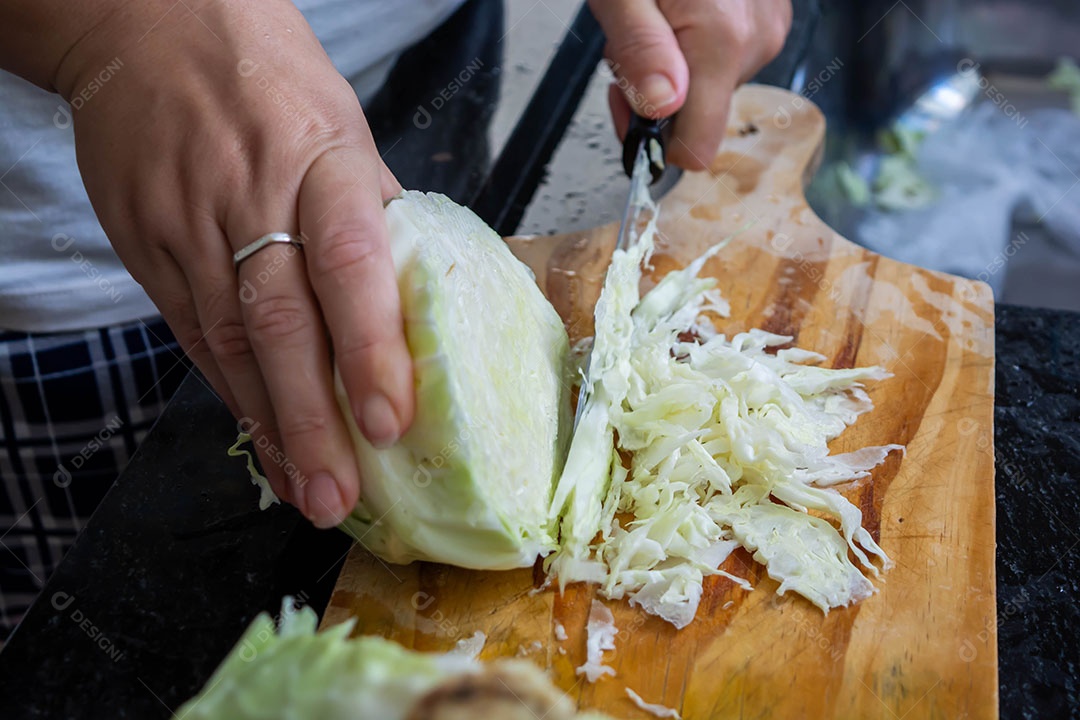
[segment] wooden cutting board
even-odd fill
[[[626,700],[626,685],[648,700],[674,707],[686,718],[980,719],[997,717],[993,416],[993,299],[987,285],[917,268],[876,255],[838,236],[808,209],[802,190],[820,155],[825,125],[821,112],[804,98],[775,88],[748,86],[736,93],[725,143],[707,172],[685,174],[661,204],[660,239],[653,276],[689,261],[707,247],[752,222],[707,268],[731,303],[732,317],[718,329],[731,333],[753,327],[796,336],[796,345],[826,354],[832,367],[879,364],[895,375],[869,389],[876,407],[834,443],[834,453],[891,442],[907,445],[906,458],[895,452],[867,480],[842,490],[864,513],[864,523],[896,563],[870,600],[825,615],[799,596],[776,597],[777,584],[740,549],[723,567],[752,581],[750,593],[721,578],[708,578],[696,621],[681,631],[622,602],[610,602],[619,629],[615,650],[604,657],[618,674],[589,685],[574,672],[585,660],[585,623],[594,588],[574,584],[563,596],[552,590],[533,592],[544,577],[538,569],[485,573],[425,563],[389,567],[356,545],[347,560],[325,616],[326,626],[358,617],[357,633],[384,635],[412,648],[442,652],[480,629],[488,636],[481,658],[525,656],[543,668],[583,707],[602,709],[620,718],[650,717]],[[507,239],[516,254],[536,271],[538,282],[565,320],[574,339],[592,333],[592,310],[618,230],[615,224],[569,235]],[[568,639],[556,640],[556,622],[564,626]]]

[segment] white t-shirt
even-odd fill
[[[77,167],[69,106],[59,98],[9,73],[0,71],[0,329],[36,332],[54,332],[104,326],[158,314],[145,292],[127,273],[105,237],[86,195]],[[405,4],[389,0],[295,0],[340,73],[350,81],[363,103],[379,88],[400,52],[424,37],[450,15],[464,0],[411,0]]]

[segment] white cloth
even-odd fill
[[[0,70],[0,329],[34,332],[58,332],[110,325],[158,314],[150,299],[124,268],[101,230],[83,187],[76,163],[70,108],[59,97]],[[348,79],[363,102],[379,88],[400,52],[428,34],[451,14],[464,0],[410,0],[406,4],[389,0],[295,0],[339,71]]]

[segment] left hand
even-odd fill
[[[730,101],[733,92],[780,52],[792,22],[791,0],[589,0],[590,7],[608,38],[606,53],[618,81],[610,88],[609,97],[613,119],[620,138],[625,134],[631,109],[645,117],[660,118],[679,113],[675,119],[671,141],[667,145],[668,161],[688,170],[706,169],[717,153],[726,129]]]

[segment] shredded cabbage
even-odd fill
[[[604,676],[615,676],[615,670],[609,666],[603,664],[603,652],[615,649],[614,637],[619,632],[614,623],[614,618],[611,610],[597,600],[593,599],[590,607],[590,611],[586,627],[586,663],[576,669],[576,675],[584,675],[589,682],[594,682]]]
[[[729,337],[715,332],[708,315],[727,316],[727,307],[715,290],[715,280],[698,277],[703,265],[726,244],[720,243],[683,269],[670,273],[639,301],[640,264],[651,253],[656,214],[638,242],[613,260],[597,309],[597,323],[586,407],[552,505],[563,508],[561,544],[548,566],[562,585],[575,581],[600,582],[603,597],[628,600],[682,628],[695,616],[706,575],[725,575],[749,590],[749,583],[718,568],[737,546],[746,547],[780,584],[779,593],[793,590],[825,610],[860,600],[875,590],[862,571],[877,575],[874,557],[887,567],[890,560],[864,528],[860,510],[829,486],[867,476],[898,444],[866,448],[853,453],[829,455],[828,443],[872,406],[862,383],[889,377],[882,368],[831,369],[815,366],[826,358],[810,351],[785,347],[793,338],[754,329]],[[809,508],[835,520],[841,529],[806,512]]]
[[[486,643],[486,634],[478,630],[472,636],[457,641],[454,649],[449,652],[473,659],[478,658]]]
[[[624,690],[631,701],[639,708],[659,718],[672,718],[675,720],[681,720],[681,716],[675,709],[656,703],[647,703],[640,695],[627,686]]]
[[[562,520],[558,552],[549,559],[548,568],[561,579],[569,577],[584,580],[599,580],[605,575],[602,564],[588,559],[585,550],[601,524],[601,502],[608,489],[612,472],[619,469],[619,458],[614,452],[612,410],[621,406],[629,390],[632,322],[631,311],[639,302],[638,286],[641,278],[642,266],[652,253],[655,212],[647,227],[629,249],[615,249],[595,312],[595,333],[585,385],[585,406],[573,435],[568,455],[551,502],[550,517]]]
[[[279,504],[280,500],[273,491],[267,478],[259,472],[255,464],[255,459],[252,452],[240,446],[252,440],[251,434],[240,432],[234,444],[227,451],[228,457],[244,457],[251,481],[260,490],[259,509],[264,510],[274,504]]]

